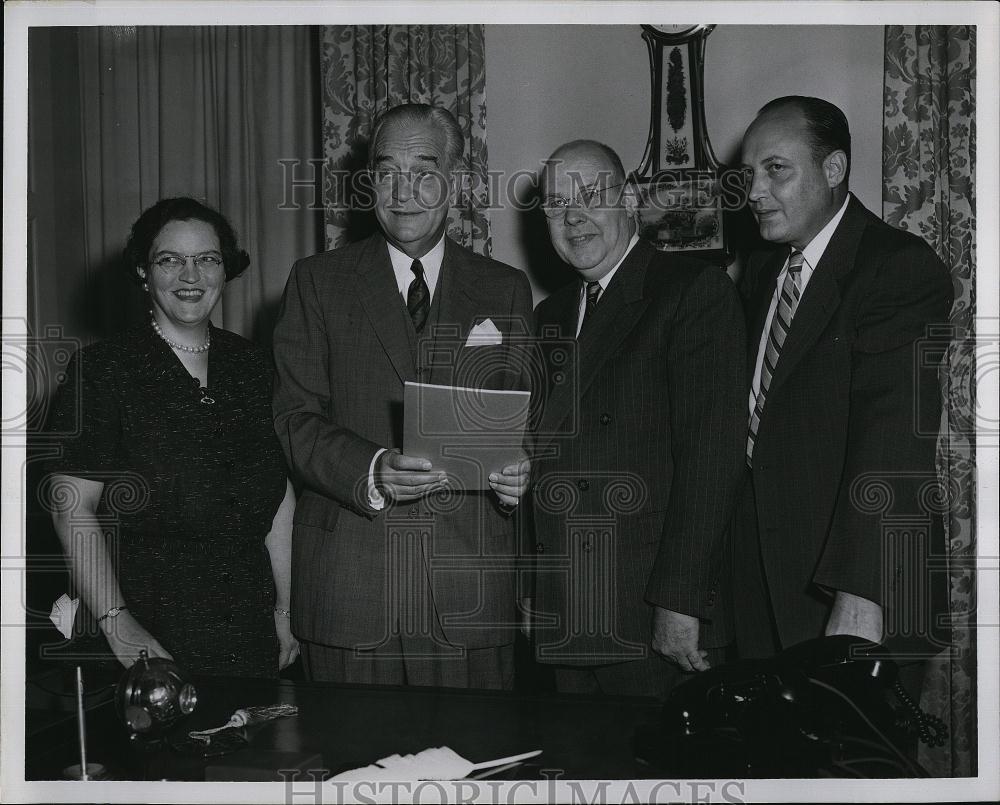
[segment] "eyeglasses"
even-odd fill
[[[164,270],[173,272],[182,270],[186,265],[189,259],[193,260],[194,264],[199,270],[206,271],[223,267],[223,258],[217,254],[209,253],[201,253],[203,254],[190,255],[165,254],[153,260],[152,264]]]
[[[606,191],[623,186],[628,183],[620,183],[615,185],[592,188],[583,188],[571,199],[561,196],[547,196],[542,200],[541,209],[547,218],[557,218],[565,214],[566,210],[572,205],[588,210],[598,208]]]

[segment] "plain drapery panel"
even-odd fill
[[[222,211],[236,228],[240,244],[251,254],[251,266],[243,276],[229,283],[213,322],[266,345],[270,340],[274,312],[293,261],[322,247],[322,212],[319,194],[319,71],[316,29],[307,26],[171,27],[126,27],[37,29],[29,44],[40,79],[29,91],[36,127],[31,131],[32,255],[30,272],[35,290],[34,330],[57,324],[70,336],[87,343],[147,318],[145,299],[124,278],[119,257],[131,224],[146,207],[167,196],[190,195]]]

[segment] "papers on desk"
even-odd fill
[[[523,458],[523,442],[530,398],[530,392],[479,389],[406,382],[404,390],[404,430],[403,451],[406,455],[428,459],[436,470],[445,470],[455,488],[467,491],[489,491],[489,474]]]
[[[378,760],[376,764],[343,772],[334,776],[329,780],[355,782],[373,780],[411,781],[430,780],[457,780],[465,778],[473,771],[495,768],[497,771],[541,754],[541,749],[522,754],[474,764],[456,753],[448,747],[427,748],[414,755],[401,756],[396,754]]]

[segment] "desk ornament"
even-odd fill
[[[138,661],[123,674],[116,691],[116,710],[130,732],[133,739],[139,734],[154,736],[163,733],[194,710],[197,703],[197,691],[180,667],[173,661],[158,657],[150,658],[145,650],[141,650]]]

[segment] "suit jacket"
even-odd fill
[[[536,312],[536,326],[550,386],[536,439],[533,510],[537,533],[535,608],[539,614],[537,653],[539,660],[573,664],[596,664],[640,659],[648,655],[653,604],[706,619],[704,646],[727,643],[726,624],[712,621],[725,530],[742,471],[742,450],[745,433],[744,325],[736,289],[725,272],[697,261],[661,253],[642,241],[635,246],[609,284],[579,340],[575,341],[580,285],[572,282],[540,304]]]
[[[752,477],[756,501],[755,521],[747,525],[759,533],[759,558],[752,538],[737,539],[734,567],[747,574],[762,564],[782,647],[822,635],[830,607],[830,591],[847,591],[884,606],[888,644],[902,647],[926,644],[933,615],[946,610],[947,575],[929,572],[928,557],[944,557],[944,540],[935,477],[935,444],[941,407],[936,370],[946,344],[931,336],[930,326],[947,321],[953,293],[949,273],[930,247],[919,238],[884,224],[853,197],[813,274],[796,311],[767,394],[754,449]],[[788,247],[750,259],[741,286],[748,318],[748,368],[751,377],[768,308]]]
[[[399,292],[384,238],[379,233],[360,242],[296,262],[286,287],[274,335],[276,378],[273,406],[276,430],[295,478],[302,487],[294,518],[291,597],[294,632],[307,640],[348,648],[381,644],[396,625],[410,636],[425,635],[436,644],[474,648],[512,643],[516,626],[514,576],[511,566],[515,549],[512,520],[501,511],[493,493],[450,493],[374,510],[367,500],[369,466],[378,448],[402,448],[404,381],[526,390],[525,362],[518,355],[531,326],[531,292],[526,276],[520,271],[478,255],[448,240],[425,332],[418,338]],[[504,336],[501,345],[464,346],[473,326],[490,317]]]

